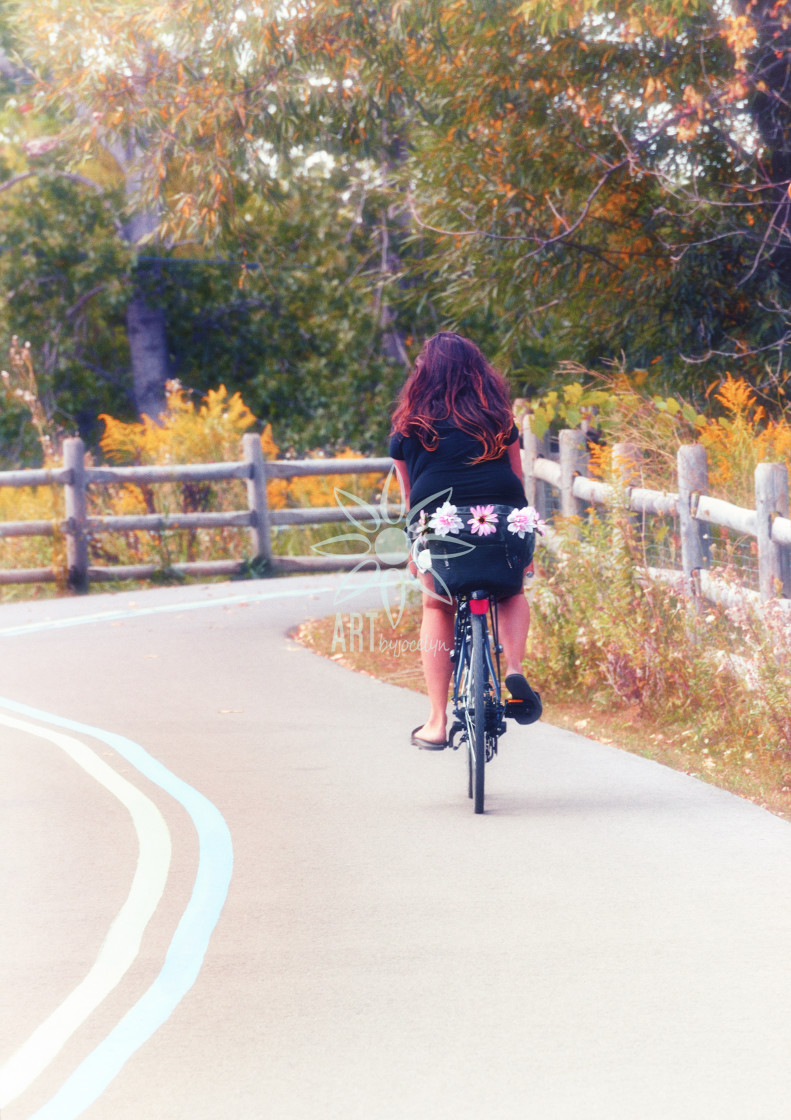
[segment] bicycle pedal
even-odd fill
[[[505,718],[516,718],[521,715],[526,711],[528,706],[527,701],[515,699],[508,699],[505,704],[504,711]]]
[[[452,725],[448,734],[448,747],[456,751],[459,747],[459,743],[455,741],[457,735],[464,731],[464,726],[459,722],[457,722]]]

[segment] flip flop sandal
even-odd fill
[[[440,750],[445,749],[448,745],[447,740],[441,741],[436,741],[428,740],[420,737],[415,733],[424,725],[418,725],[411,733],[411,743],[424,750]]]

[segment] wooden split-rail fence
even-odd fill
[[[617,499],[636,515],[677,520],[681,564],[676,568],[651,567],[651,575],[666,581],[682,582],[686,594],[731,606],[740,601],[766,602],[771,599],[791,608],[791,530],[788,471],[786,464],[760,463],[754,471],[755,509],[749,509],[708,495],[708,468],[705,448],[699,444],[684,445],[678,449],[676,490],[672,492],[646,489],[634,484],[640,475],[640,449],[631,444],[616,444],[612,449],[614,466],[620,477],[617,495],[614,486],[588,477],[587,435],[581,430],[565,430],[559,434],[556,453],[550,454],[548,440],[536,438],[527,420],[523,430],[525,484],[528,499],[546,518],[556,507],[563,517],[582,517],[589,506],[607,506]],[[752,589],[739,582],[732,572],[712,565],[712,525],[756,541],[758,589]]]
[[[68,584],[75,591],[85,591],[92,581],[151,579],[160,570],[156,564],[96,565],[90,559],[90,540],[100,534],[136,531],[158,532],[233,527],[249,529],[253,556],[268,573],[346,571],[360,563],[360,555],[278,557],[273,550],[273,527],[323,524],[348,521],[343,507],[270,510],[266,497],[269,480],[329,474],[386,473],[392,465],[390,458],[285,460],[264,460],[258,435],[244,435],[241,462],[180,465],[119,467],[86,465],[85,447],[80,439],[65,440],[63,468],[0,472],[0,487],[62,486],[65,498],[63,520],[58,521],[1,521],[0,537],[65,535]],[[747,509],[709,495],[705,448],[696,444],[678,449],[676,491],[660,492],[633,485],[638,477],[640,450],[624,443],[612,449],[621,472],[620,498],[634,514],[677,519],[681,562],[676,569],[651,569],[659,578],[682,581],[689,594],[728,604],[745,597],[791,604],[791,529],[788,474],[785,464],[760,464],[755,471],[755,509]],[[527,418],[523,430],[523,468],[528,500],[547,518],[557,510],[563,517],[582,516],[591,505],[609,505],[616,495],[612,486],[588,477],[587,439],[583,430],[561,431],[556,453],[532,432]],[[88,513],[88,487],[113,484],[206,483],[236,479],[246,482],[247,509],[235,511],[91,517]],[[718,525],[757,542],[758,591],[721,579],[711,565],[711,525]],[[175,563],[171,569],[183,576],[230,576],[245,572],[245,561],[232,559]],[[54,568],[0,570],[0,584],[55,581],[58,577]]]
[[[348,570],[360,562],[360,556],[321,556],[275,557],[272,547],[272,527],[282,525],[301,526],[347,521],[347,515],[341,507],[270,510],[267,498],[267,483],[273,479],[333,474],[386,473],[392,465],[390,458],[287,460],[269,461],[264,459],[258,435],[243,435],[243,458],[240,462],[155,466],[88,466],[82,439],[65,439],[63,468],[0,472],[0,486],[20,487],[51,486],[64,488],[64,518],[58,523],[43,521],[0,522],[0,537],[64,535],[66,544],[67,585],[74,591],[85,591],[92,582],[151,579],[161,571],[161,566],[152,563],[128,565],[95,565],[90,561],[90,541],[101,534],[138,531],[158,533],[177,530],[244,528],[250,531],[252,552],[260,570],[276,573]],[[88,487],[116,484],[151,485],[166,483],[214,483],[238,479],[246,482],[247,508],[239,511],[105,516],[88,516]],[[169,571],[182,576],[231,576],[244,573],[246,561],[229,559],[211,561],[188,561],[169,564]],[[59,579],[55,568],[0,570],[0,584],[50,582]]]

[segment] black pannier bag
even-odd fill
[[[472,532],[468,522],[472,515],[470,507],[458,507],[457,513],[463,522],[463,529],[442,537],[432,530],[428,531],[426,542],[431,558],[431,569],[437,594],[445,596],[448,591],[453,595],[466,594],[476,590],[485,590],[500,599],[517,593],[522,589],[524,570],[532,559],[535,546],[535,533],[530,531],[520,538],[519,534],[509,530],[507,518],[515,507],[495,504],[492,511],[497,515],[497,522],[493,527],[494,531],[484,536]]]

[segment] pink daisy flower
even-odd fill
[[[485,536],[496,532],[496,526],[498,522],[498,517],[494,510],[493,505],[472,507],[470,511],[472,515],[467,523],[470,525],[472,534],[477,534],[481,536]]]

